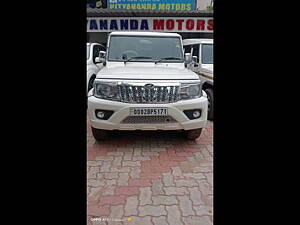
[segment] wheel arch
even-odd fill
[[[202,86],[202,89],[205,90],[211,88],[209,89],[213,89],[213,84],[208,82],[204,82]]]

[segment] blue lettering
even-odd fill
[[[115,20],[111,20],[110,29],[113,30],[118,30],[118,28],[117,21]]]
[[[123,30],[125,29],[128,30],[128,20],[120,20],[120,29]]]
[[[130,20],[130,29],[134,30],[137,29],[138,29],[138,20]]]
[[[144,30],[149,30],[148,23],[148,21],[146,20],[141,20],[141,28],[139,29]]]
[[[90,30],[95,30],[96,29],[97,31],[98,28],[97,23],[95,19],[91,19],[93,20],[90,20]]]
[[[104,30],[103,29],[107,30],[107,20],[101,20],[99,21],[100,23],[100,27],[99,25],[100,30]]]

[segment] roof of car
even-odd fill
[[[135,32],[125,31],[127,32],[123,31],[124,32],[120,31],[115,31],[110,33],[112,34],[110,35],[124,35],[128,36],[126,35],[135,36],[166,36],[171,37],[169,36],[174,37],[180,37],[180,35],[176,33],[172,33],[158,32]]]
[[[99,43],[95,42],[88,42],[85,44],[90,45],[95,44],[100,45],[104,47],[105,47],[105,46]]]
[[[198,38],[200,39],[184,39],[183,41],[183,45],[198,44],[204,43],[205,44],[213,44],[213,39],[204,39]]]

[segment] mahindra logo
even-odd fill
[[[154,84],[149,84],[151,83],[143,85],[145,86],[145,88],[149,89],[153,89],[154,88]]]

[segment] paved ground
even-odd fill
[[[149,131],[118,132],[108,140],[101,143],[95,142],[88,124],[88,169],[88,225],[157,225],[212,225],[212,164],[213,154],[212,141],[213,123],[209,122],[206,129],[204,129],[199,139],[195,141],[189,141],[182,138],[178,132],[163,131],[159,132]],[[112,221],[106,222],[100,221],[107,218],[123,220],[122,222]]]

